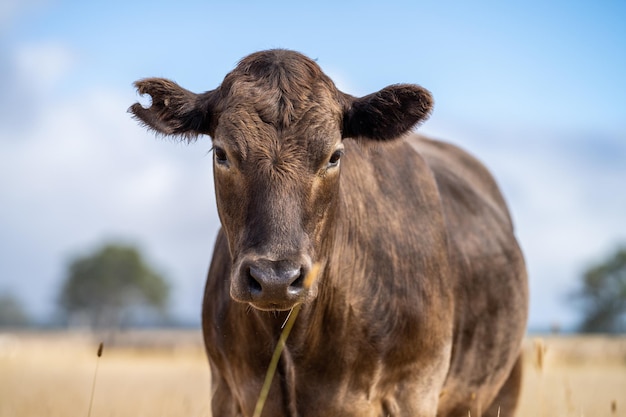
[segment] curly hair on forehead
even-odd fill
[[[321,104],[329,97],[337,97],[339,93],[334,84],[321,70],[315,62],[302,54],[288,50],[276,49],[253,54],[241,60],[235,69],[226,76],[220,88],[221,96],[225,99],[233,96],[239,98],[244,97],[249,103],[254,105],[262,120],[279,128],[287,128],[312,107]]]

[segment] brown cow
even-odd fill
[[[294,51],[270,49],[244,58],[217,89],[196,95],[165,79],[146,79],[135,83],[140,93],[152,96],[151,108],[134,105],[130,109],[143,124],[160,133],[191,139],[205,133],[213,139],[215,192],[222,228],[217,238],[203,303],[203,332],[211,367],[214,393],[212,403],[214,417],[251,416],[283,323],[290,309],[302,302],[302,308],[281,358],[263,416],[468,416],[511,416],[515,410],[521,379],[520,351],[527,315],[527,281],[524,263],[503,198],[490,174],[477,160],[455,146],[407,133],[428,117],[433,103],[429,92],[416,85],[393,85],[360,99],[341,92],[313,61]],[[319,277],[309,289],[302,280],[315,263],[322,265]]]

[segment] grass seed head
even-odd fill
[[[545,357],[546,347],[542,339],[537,339],[534,341],[535,353],[535,365],[539,371],[543,371]]]

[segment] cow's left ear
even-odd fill
[[[433,106],[433,100],[430,92],[420,86],[408,84],[390,85],[375,93],[360,98],[356,98],[346,95],[346,107],[344,111],[342,137],[354,137],[367,138],[379,141],[391,140],[400,137],[428,118]]]

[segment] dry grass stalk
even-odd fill
[[[99,363],[99,359],[102,355],[103,351],[103,343],[102,341],[99,345],[97,352],[97,357],[96,366],[93,379],[88,412],[88,417],[90,417],[92,408],[94,395],[95,391],[96,380],[98,371]]]
[[[538,415],[545,416],[545,411],[544,406],[545,402],[543,400],[544,392],[543,371],[545,363],[545,357],[546,347],[543,339],[535,339],[533,343],[534,347],[534,363],[535,367],[539,373],[539,379],[537,387],[537,397],[535,397],[539,399],[539,408],[540,414]]]
[[[537,339],[534,341],[535,353],[535,365],[539,371],[542,371],[544,367],[546,348],[546,347],[542,339]]]
[[[302,304],[297,304],[290,312],[282,331],[267,370],[265,379],[255,407],[253,417],[260,417],[264,406],[267,399],[273,378],[275,374],[279,359],[285,346],[287,338],[294,324],[300,310]],[[305,290],[311,287],[319,274],[320,265],[315,263],[306,276],[303,283]]]

